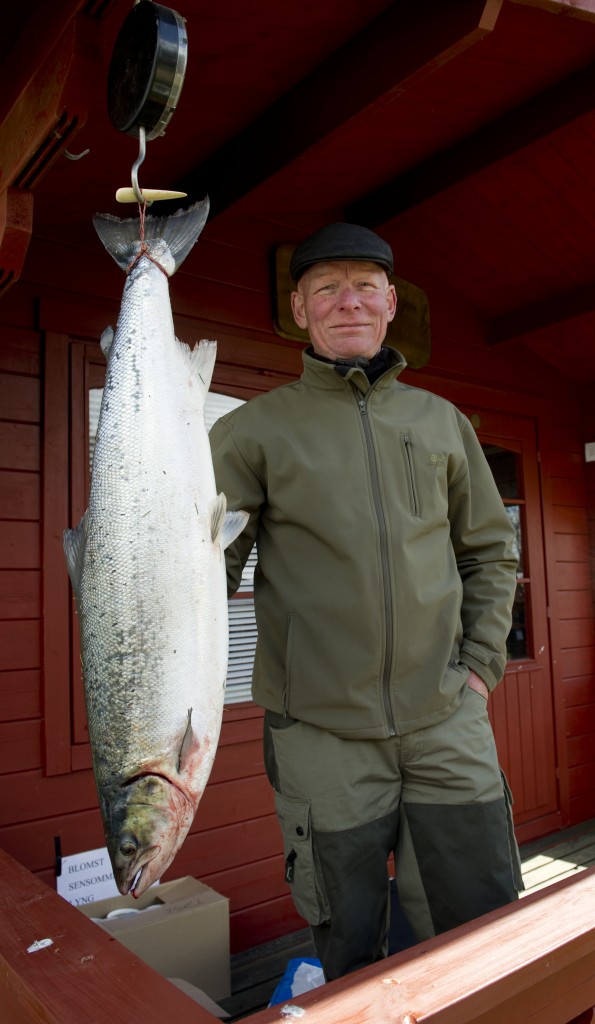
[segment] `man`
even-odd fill
[[[210,435],[218,486],[227,496],[229,508],[249,511],[249,525],[228,552],[228,588],[234,593],[253,542],[257,543],[255,597],[258,637],[252,695],[265,709],[265,759],[284,840],[285,872],[297,908],[310,924],[326,976],[333,979],[387,955],[387,857],[394,851],[399,901],[419,941],[514,900],[522,886],[507,786],[500,771],[487,714],[487,696],[503,675],[516,572],[511,527],[472,426],[448,401],[398,382],[405,362],[398,352],[382,345],[398,300],[387,276],[394,270],[391,248],[377,234],[356,225],[334,224],[323,229],[296,247],[291,263],[294,319],[311,336],[301,379],[253,400],[217,422]]]

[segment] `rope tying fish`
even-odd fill
[[[144,256],[152,262],[168,277],[169,276],[163,266],[152,256],[144,239],[145,235],[145,218],[146,204],[139,205],[140,237],[140,249],[132,261],[128,265],[126,269],[126,274],[129,275],[134,267],[139,261]]]

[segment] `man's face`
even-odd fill
[[[386,273],[376,263],[359,261],[331,261],[315,264],[304,273],[291,297],[294,318],[299,327],[307,329],[315,352],[330,359],[360,357],[371,358],[377,353],[385,338],[388,322],[394,318],[397,301],[394,287],[389,284]]]

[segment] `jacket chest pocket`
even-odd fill
[[[405,465],[405,470],[408,484],[411,514],[417,517],[421,517],[420,505],[417,487],[414,460],[413,443],[408,433],[401,433],[401,444],[403,452]]]
[[[448,456],[442,452],[430,452],[416,442],[410,433],[402,432],[400,436],[400,444],[408,492],[410,513],[413,517],[427,519],[438,513],[444,515],[448,506],[447,464]]]
[[[277,816],[282,831],[285,863],[285,881],[291,886],[292,898],[296,908],[309,924],[318,925],[329,918],[330,910],[325,893],[320,869],[317,865],[311,825],[310,802],[288,798],[276,791],[275,798]]]

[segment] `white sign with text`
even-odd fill
[[[114,880],[108,849],[104,847],[69,856],[62,856],[62,871],[55,881],[58,894],[75,906],[90,903],[120,895]]]

